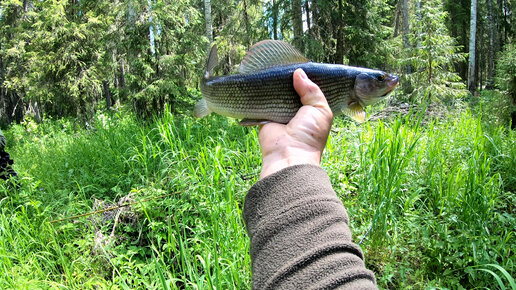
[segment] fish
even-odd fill
[[[293,72],[300,67],[314,83],[318,85],[325,96],[334,116],[345,114],[360,123],[365,121],[366,115],[364,107],[375,103],[385,98],[398,84],[398,77],[379,70],[336,64],[321,63],[311,62],[292,46],[286,42],[277,40],[263,40],[252,46],[243,59],[239,67],[239,73],[222,76],[213,76],[213,70],[218,62],[217,46],[213,45],[209,53],[203,78],[201,82],[201,90],[203,97],[194,107],[194,117],[203,118],[213,112],[224,116],[241,119],[240,125],[247,126],[261,125],[271,122],[286,124],[293,118],[302,105],[300,98],[293,86]]]

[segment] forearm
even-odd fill
[[[244,216],[251,241],[251,251],[253,282],[253,288],[259,289],[276,288],[290,288],[294,289],[347,287],[355,289],[376,288],[374,274],[365,268],[362,253],[359,247],[351,242],[351,238],[346,211],[332,189],[328,176],[320,167],[309,165],[299,165],[284,169],[260,181],[251,188],[246,198]]]

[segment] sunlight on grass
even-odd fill
[[[218,116],[198,120],[168,113],[144,125],[131,117],[117,114],[98,116],[96,123],[89,129],[78,128],[65,121],[48,121],[42,124],[15,125],[7,131],[13,157],[21,178],[19,189],[0,183],[0,288],[62,287],[77,288],[198,288],[241,289],[250,288],[250,268],[249,245],[241,213],[246,192],[258,178],[261,160],[256,128],[239,127],[235,121]],[[516,184],[516,133],[505,128],[485,124],[471,112],[466,111],[448,119],[422,124],[411,117],[399,117],[392,121],[356,124],[337,118],[323,158],[323,166],[330,176],[336,192],[348,210],[355,242],[361,242],[368,267],[376,272],[379,285],[384,288],[473,287],[513,287],[515,237],[514,211]],[[50,221],[116,205],[125,199],[134,201],[132,206],[50,225]]]

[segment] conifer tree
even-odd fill
[[[420,101],[424,99],[439,100],[449,100],[465,95],[464,85],[457,73],[453,72],[453,65],[458,62],[464,61],[464,55],[459,52],[454,40],[449,34],[444,22],[446,15],[440,0],[422,2],[419,10],[420,16],[413,12],[412,25],[415,29],[411,33],[411,42],[419,44],[409,50],[409,56],[403,59],[400,64],[403,66],[411,65],[414,72],[408,75],[414,89],[410,96],[411,101]]]

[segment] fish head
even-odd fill
[[[399,80],[397,76],[386,73],[382,71],[370,70],[372,71],[363,72],[356,76],[354,88],[355,96],[359,98],[362,103],[367,106],[375,103],[381,100],[385,97],[392,91],[393,91],[398,84]]]

